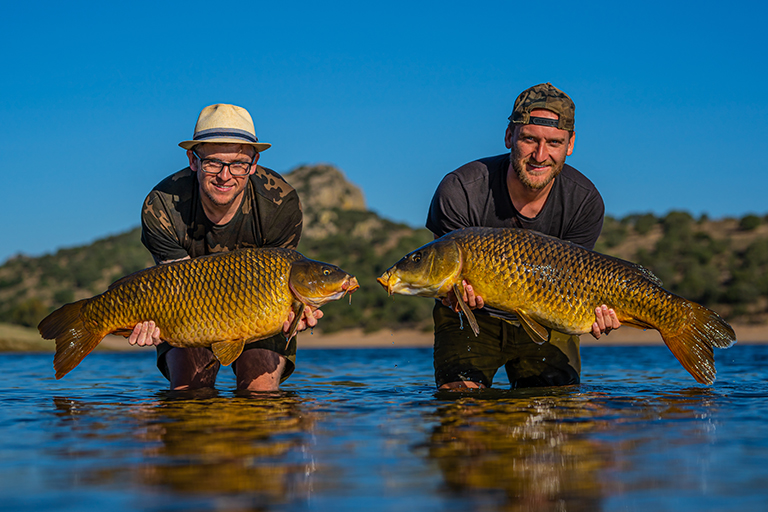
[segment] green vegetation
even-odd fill
[[[99,240],[88,246],[62,249],[55,253],[36,258],[21,256],[11,259],[0,268],[0,322],[33,327],[47,314],[65,303],[100,293],[118,277],[129,274],[153,264],[153,260],[140,241],[140,228]]]
[[[761,223],[761,218],[755,215],[752,214],[744,216],[740,221],[739,224],[740,229],[744,231],[751,231],[757,228]]]
[[[393,328],[404,327],[427,328],[431,317],[432,301],[407,297],[389,297],[376,280],[385,270],[409,252],[433,239],[432,234],[425,229],[415,230],[403,224],[397,224],[381,219],[372,212],[333,210],[337,217],[338,233],[321,239],[303,238],[299,247],[300,252],[310,258],[335,264],[357,277],[361,288],[352,295],[351,305],[344,300],[328,304],[322,308],[326,317],[321,323],[324,333],[355,327],[363,328],[368,333],[387,327]],[[371,226],[363,236],[350,236],[360,224]]]

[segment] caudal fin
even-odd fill
[[[671,333],[660,331],[663,338],[668,347],[680,362],[698,382],[705,384],[711,384],[715,381],[716,371],[714,361],[713,347],[728,348],[736,342],[735,333],[732,327],[715,312],[695,303],[689,303],[692,309],[690,316],[691,320],[681,332]]]
[[[78,365],[98,344],[103,338],[105,334],[94,334],[87,330],[80,315],[82,308],[89,299],[85,299],[74,303],[66,304],[43,319],[37,327],[43,339],[56,339],[56,352],[54,358],[54,368],[56,372],[56,379],[60,379]]]

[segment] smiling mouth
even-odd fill
[[[234,188],[234,185],[221,184],[215,183],[210,184],[216,189],[222,191],[228,191]]]

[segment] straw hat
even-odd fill
[[[246,109],[234,105],[224,104],[214,104],[204,108],[199,115],[192,140],[182,141],[179,146],[188,150],[201,143],[223,143],[246,144],[254,147],[258,153],[271,147],[270,143],[258,142],[251,116]]]

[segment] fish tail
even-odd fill
[[[735,333],[732,327],[714,311],[692,302],[687,302],[691,309],[690,315],[691,321],[686,323],[681,331],[673,333],[659,329],[661,336],[672,353],[697,381],[704,384],[711,384],[715,381],[716,371],[714,361],[713,347],[728,348],[736,342]]]
[[[81,310],[90,299],[84,299],[74,303],[66,304],[43,319],[37,327],[43,339],[56,339],[56,350],[54,358],[54,365],[56,379],[60,379],[78,365],[98,344],[104,338],[105,334],[91,333],[86,327],[81,316]]]

